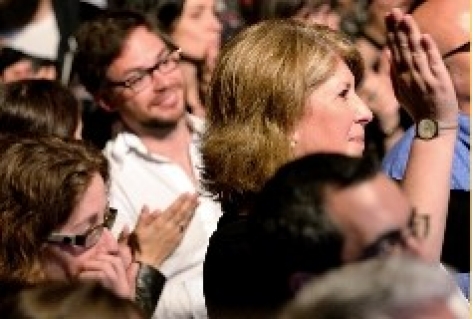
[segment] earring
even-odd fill
[[[291,141],[290,139],[290,147],[293,148],[296,146],[297,142],[296,141],[292,139]]]

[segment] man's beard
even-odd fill
[[[165,120],[153,118],[154,119],[150,119],[140,122],[141,126],[147,130],[154,130],[167,131],[172,130],[177,127],[178,121],[176,120]]]

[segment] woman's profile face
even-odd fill
[[[185,0],[182,14],[177,20],[173,28],[171,35],[176,45],[180,47],[184,53],[196,59],[204,59],[210,50],[212,53],[219,48],[222,29],[222,25],[216,14],[216,0]]]
[[[311,91],[307,99],[303,117],[297,122],[294,130],[290,137],[294,155],[300,157],[316,152],[330,152],[353,156],[361,156],[364,150],[365,138],[364,127],[372,120],[373,114],[355,92],[354,76],[345,63],[340,59],[334,73],[323,83]]]

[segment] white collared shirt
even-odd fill
[[[164,210],[181,194],[185,192],[200,192],[182,168],[161,155],[149,152],[138,136],[128,132],[122,132],[117,135],[115,139],[107,143],[104,152],[110,163],[111,172],[110,201],[112,207],[119,209],[113,231],[117,236],[126,224],[130,230],[134,228],[143,205],[148,205],[151,210],[158,209]],[[210,236],[217,226],[217,222],[222,213],[219,205],[206,196],[200,196],[199,204],[180,244],[176,249],[158,269],[167,277],[167,282],[162,292],[154,318],[202,318],[206,316],[202,285],[203,275],[203,263]],[[190,157],[195,171],[195,176],[199,177],[202,160],[199,152],[200,138],[204,123],[198,118],[188,115],[188,124],[192,131],[192,140],[189,146]]]

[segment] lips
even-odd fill
[[[162,94],[161,93],[159,98],[153,100],[152,104],[161,108],[169,108],[173,107],[177,104],[178,100],[178,97],[176,92],[171,91]]]

